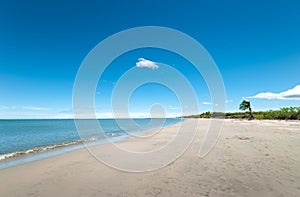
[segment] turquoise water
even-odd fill
[[[146,130],[163,126],[164,127],[175,124],[181,121],[181,119],[151,119],[135,119],[133,120],[136,125],[132,125],[131,119],[123,119],[117,120],[122,123],[122,130],[115,119],[102,119],[97,120],[101,126],[106,136],[105,136],[101,135],[96,130],[86,131],[81,139],[76,129],[74,120],[0,120],[0,160],[5,160],[11,158],[35,153],[39,153],[64,147],[75,147],[71,145],[81,144],[84,141],[105,143],[106,137],[107,137],[113,140],[119,140],[126,139],[126,136],[133,134],[139,134]],[[80,120],[89,125],[91,120]]]

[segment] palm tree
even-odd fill
[[[252,119],[255,117],[253,115],[251,106],[250,101],[246,100],[243,100],[239,107],[239,109],[244,111],[248,109],[249,109],[250,115],[250,119]]]

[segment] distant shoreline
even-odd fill
[[[286,108],[281,108],[278,110],[260,111],[256,111],[252,112],[254,119],[263,120],[300,120],[300,107],[284,107]],[[200,114],[187,116],[183,116],[183,118],[212,118],[216,117],[228,119],[250,119],[251,117],[250,113],[248,112],[212,112],[208,111]]]

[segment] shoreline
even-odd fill
[[[5,153],[0,155],[0,170],[3,169],[20,165],[39,160],[64,154],[73,151],[80,149],[86,148],[88,146],[94,146],[103,144],[111,142],[117,142],[126,140],[131,137],[128,133],[127,135],[106,136],[106,139],[96,139],[96,136],[89,139],[84,140],[80,139],[75,141],[65,142],[58,144],[48,145],[39,147],[35,147],[30,149],[14,151],[15,152]],[[132,135],[139,134],[143,135],[153,130],[159,128],[152,128],[133,132]],[[165,128],[178,124],[179,124],[185,120],[183,118],[178,122],[174,123],[170,125],[166,125],[160,129]]]
[[[99,141],[82,142],[84,141],[76,142],[71,142],[64,146],[58,145],[53,145],[48,147],[56,146],[54,148],[50,148],[43,151],[31,152],[26,153],[10,157],[0,160],[0,170],[13,167],[20,165],[26,164],[32,162],[54,157],[68,153],[74,151],[82,149],[84,149],[88,146],[95,146],[107,143],[109,143],[105,140],[97,140]],[[126,140],[129,136],[120,136],[110,139],[110,141],[114,142]],[[17,153],[23,151],[18,151],[13,153],[9,153],[7,154],[12,154]],[[29,151],[32,149],[24,151],[25,152]],[[38,147],[43,149],[45,148],[43,147]]]
[[[206,157],[201,158],[197,155],[209,126],[209,120],[205,119],[196,120],[187,119],[182,123],[165,128],[160,132],[152,137],[149,141],[138,138],[133,138],[115,143],[120,147],[132,150],[146,151],[156,149],[167,144],[171,136],[176,135],[176,129],[181,126],[186,134],[191,131],[190,125],[199,121],[198,133],[184,154],[168,166],[154,171],[142,173],[130,173],[117,170],[99,161],[87,149],[81,149],[57,156],[0,170],[0,195],[5,196],[51,196],[55,195],[62,196],[218,196],[250,196],[300,196],[300,171],[299,167],[300,163],[300,122],[270,121],[255,121],[225,120],[221,136],[217,144]],[[107,151],[108,146],[105,144],[94,147],[105,153],[107,157],[111,157]],[[153,163],[161,163],[159,159],[153,158]],[[17,177],[27,177],[22,179]]]

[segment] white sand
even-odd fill
[[[256,196],[300,196],[300,122],[272,121],[250,121],[226,120],[220,140],[215,147],[204,159],[197,156],[202,141],[210,120],[201,120],[201,126],[195,139],[185,154],[169,166],[156,171],[145,173],[131,173],[118,171],[103,164],[90,155],[86,149],[79,150],[62,155],[10,168],[0,171],[0,196]],[[149,150],[159,147],[167,142],[168,136],[176,134],[177,125],[165,129],[150,140],[143,140],[132,139],[117,144],[130,149]],[[182,124],[186,126],[197,120],[187,120]],[[106,145],[100,145],[105,150]]]

